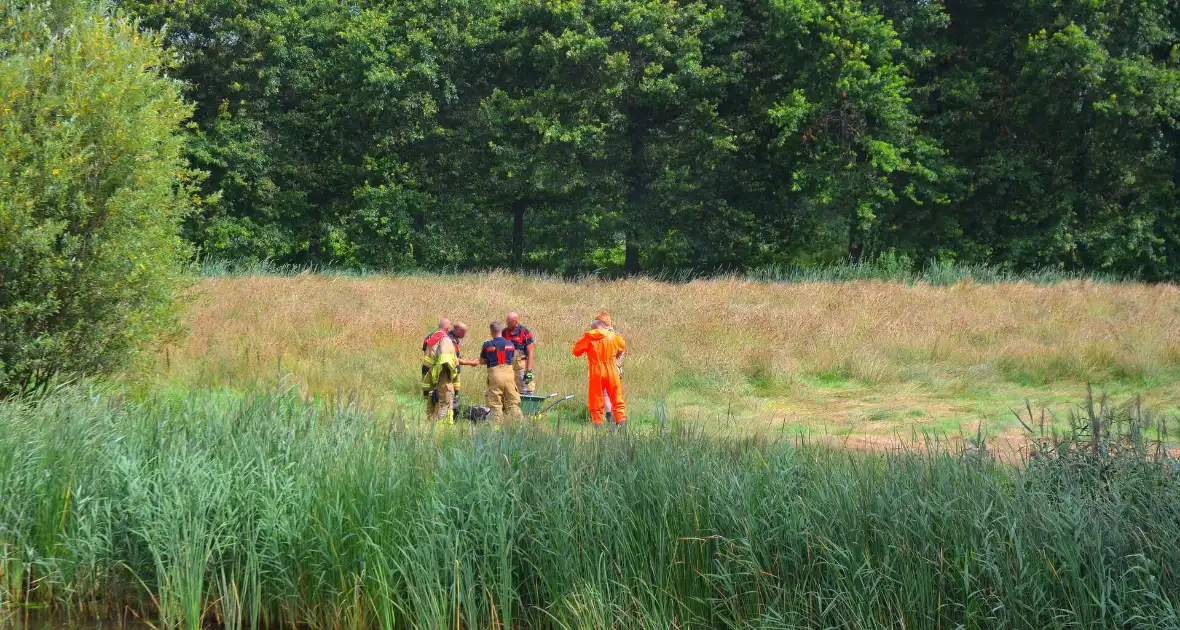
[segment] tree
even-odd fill
[[[686,227],[696,176],[709,172],[711,155],[728,150],[726,136],[716,112],[728,79],[723,47],[726,15],[720,5],[697,0],[682,3],[664,0],[605,0],[565,3],[520,0],[506,4],[499,47],[503,61],[496,69],[495,90],[483,103],[483,146],[488,146],[486,198],[507,217],[515,259],[524,258],[525,223],[552,227],[534,239],[533,259],[566,271],[618,265],[633,273],[643,266],[661,267],[685,262],[665,256],[668,236]]]
[[[535,266],[569,272],[591,265],[585,261],[595,250],[610,246],[611,237],[603,234],[599,220],[615,202],[615,192],[601,173],[608,167],[605,149],[606,132],[601,115],[602,87],[595,76],[566,75],[569,69],[587,69],[583,53],[565,46],[583,36],[567,30],[584,26],[584,13],[593,7],[562,6],[531,0],[519,0],[500,4],[500,28],[483,65],[471,69],[484,75],[486,95],[461,129],[473,161],[464,191],[480,200],[482,207],[493,211],[481,231],[487,252],[481,262],[492,265]]]
[[[1017,268],[1053,266],[1074,269],[1101,269],[1151,278],[1175,277],[1180,271],[1176,228],[1180,215],[1180,197],[1177,193],[1180,105],[1179,4],[1122,0],[1098,3],[1048,3],[1013,0],[998,2],[971,0],[946,4],[950,24],[946,30],[914,30],[934,57],[919,74],[923,101],[916,106],[925,133],[937,138],[961,173],[962,186],[953,204],[937,217],[923,216],[909,224],[911,242],[922,241],[927,252],[965,260],[1007,264]]]
[[[183,61],[177,70],[197,108],[187,148],[196,166],[211,173],[203,190],[223,197],[188,220],[186,234],[204,255],[387,268],[480,268],[510,266],[571,273],[595,269],[640,271],[738,269],[768,264],[858,259],[893,250],[912,258],[1109,270],[1152,278],[1180,277],[1180,34],[1180,3],[1115,0],[1093,3],[944,0],[427,0],[409,3],[386,0],[119,0],[154,26],[168,25],[167,44]]]
[[[192,207],[190,183],[194,177],[183,158],[182,124],[191,111],[180,97],[180,85],[160,72],[169,64],[155,33],[141,32],[133,22],[104,5],[75,0],[32,3],[19,0],[0,0],[0,145],[0,396],[42,388],[56,375],[103,374],[125,369],[142,348],[175,328],[176,292],[185,285],[184,266],[188,251],[179,234],[180,222]]]
[[[451,175],[471,150],[454,144],[455,110],[479,102],[480,94],[469,96],[459,78],[472,65],[495,13],[482,0],[408,3],[355,3],[338,0],[215,0],[199,3],[177,3],[164,0],[132,0],[129,6],[156,23],[168,23],[168,44],[183,61],[180,71],[198,105],[190,152],[196,165],[210,172],[206,190],[223,192],[222,200],[191,220],[188,233],[206,256],[271,259],[281,262],[394,268],[446,266],[461,257],[441,218],[456,180]]]
[[[934,142],[917,133],[903,68],[895,58],[900,45],[890,25],[877,14],[853,2],[689,3],[636,0],[556,3],[521,0],[505,3],[493,49],[468,70],[483,77],[490,94],[458,135],[468,141],[452,148],[474,159],[454,189],[481,201],[481,240],[490,242],[482,264],[531,264],[567,272],[604,266],[634,270],[739,268],[781,260],[818,245],[856,254],[896,212],[897,199],[937,199],[929,184],[943,174],[926,163],[941,156]],[[816,239],[816,231],[840,235]]]
[[[830,258],[860,258],[882,242],[892,229],[901,200],[938,202],[936,183],[944,174],[936,163],[939,152],[936,143],[918,132],[918,118],[910,108],[910,93],[901,42],[891,24],[869,6],[845,0],[778,0],[744,3],[742,34],[737,50],[749,67],[738,89],[746,109],[740,117],[731,117],[738,139],[738,163],[725,186],[731,215],[745,215],[741,230],[752,237],[736,260],[753,264]]]
[[[472,71],[483,67],[484,49],[496,31],[497,17],[485,0],[428,0],[423,2],[378,4],[359,13],[342,34],[337,71],[339,89],[346,95],[345,106],[334,119],[340,123],[338,141],[355,143],[356,153],[343,156],[337,168],[355,170],[345,206],[339,211],[343,240],[355,247],[355,262],[389,268],[388,251],[405,253],[402,264],[434,268],[457,266],[469,258],[464,252],[469,241],[459,234],[471,234],[470,225],[465,229],[460,214],[469,209],[471,201],[458,195],[471,189],[466,183],[474,174],[467,171],[478,148],[468,146],[459,132],[483,96],[484,81]]]

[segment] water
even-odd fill
[[[147,624],[133,617],[125,620],[115,619],[95,619],[90,617],[74,619],[58,614],[52,614],[43,611],[11,610],[0,609],[0,629],[7,630],[152,630]]]

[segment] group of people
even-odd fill
[[[453,423],[459,406],[462,367],[487,366],[486,404],[496,424],[521,417],[521,395],[532,395],[535,386],[533,369],[536,358],[536,340],[532,332],[520,323],[519,314],[510,312],[503,323],[493,321],[489,327],[490,339],[482,345],[477,359],[463,359],[462,344],[469,330],[465,323],[442,318],[437,329],[425,338],[422,345],[422,390],[427,402],[428,417],[433,421]],[[613,329],[609,312],[604,311],[597,315],[586,332],[573,347],[574,357],[587,356],[589,367],[588,406],[592,422],[599,427],[606,421],[622,427],[626,422],[626,407],[621,385],[622,361],[625,350],[625,339]]]

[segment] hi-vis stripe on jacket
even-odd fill
[[[449,370],[457,388],[458,384],[459,372],[458,356],[453,341],[444,333],[436,333],[428,337],[424,345],[424,353],[422,363],[422,389],[424,393],[429,393],[437,387],[440,377],[444,370]]]

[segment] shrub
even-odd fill
[[[71,0],[35,3],[19,0],[0,0],[0,397],[42,388],[53,376],[110,373],[126,368],[145,344],[176,328],[174,296],[183,283],[186,247],[179,236],[180,223],[192,205],[189,183],[194,174],[186,168],[180,127],[191,111],[181,98],[179,84],[162,73],[168,61],[155,34],[146,33],[107,5]]]

